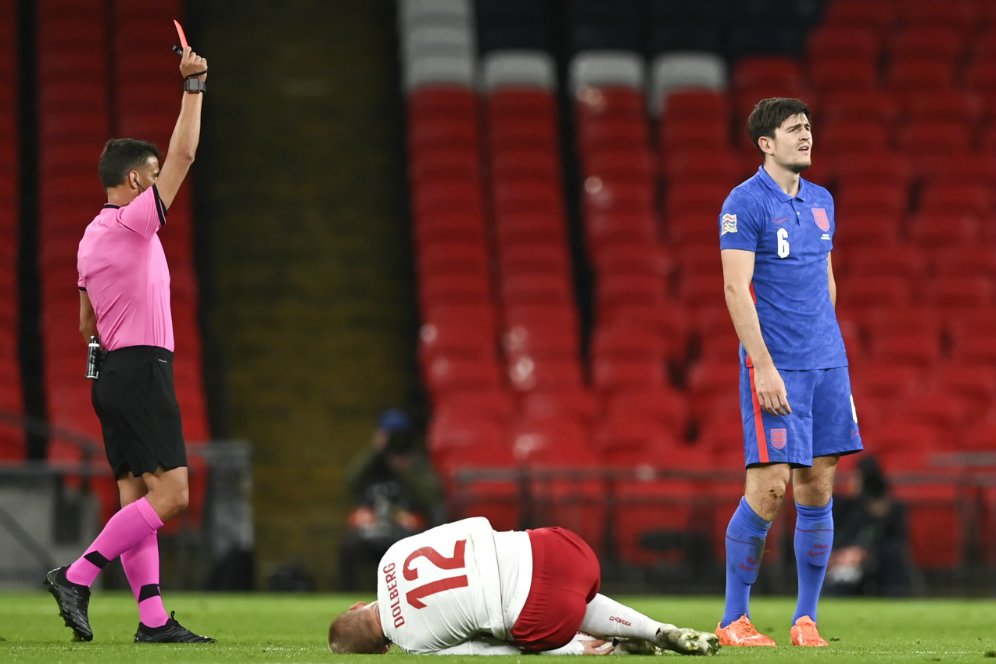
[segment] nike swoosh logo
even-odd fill
[[[774,224],[780,224],[784,223],[789,220],[789,217],[779,217],[781,218],[776,218],[772,220]]]

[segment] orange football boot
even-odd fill
[[[808,647],[828,647],[828,642],[820,636],[816,623],[808,616],[801,616],[791,628],[790,633],[792,645]]]
[[[769,637],[758,632],[746,615],[739,619],[724,627],[717,626],[715,633],[719,638],[720,646],[759,647],[776,647],[776,642]]]

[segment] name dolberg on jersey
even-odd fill
[[[399,593],[397,587],[397,580],[395,572],[396,566],[395,562],[384,566],[382,570],[389,595],[391,612],[395,628],[399,628],[405,625],[405,619],[401,610]]]

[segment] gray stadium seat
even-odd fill
[[[428,55],[404,63],[404,88],[408,92],[425,85],[456,85],[468,87],[474,87],[476,83],[475,60],[469,57],[437,55]]]
[[[728,85],[726,64],[718,54],[706,52],[683,51],[665,53],[654,59],[651,66],[649,103],[651,112],[655,115],[660,115],[667,95],[678,89],[694,89],[725,90]]]
[[[398,0],[398,13],[399,25],[402,29],[422,23],[441,25],[465,25],[472,27],[474,23],[472,3],[468,0]]]
[[[461,57],[473,60],[476,55],[476,47],[473,31],[463,26],[420,23],[411,26],[402,34],[403,52],[404,61],[408,62],[433,55]]]
[[[628,51],[584,51],[575,56],[570,65],[569,80],[572,92],[576,94],[582,88],[592,86],[619,86],[640,89],[645,88],[645,66],[642,58],[635,53]]]
[[[556,74],[554,61],[550,55],[541,51],[523,50],[510,50],[506,51],[496,51],[485,56],[482,69],[482,85],[486,91],[505,86],[532,87],[553,90],[556,86]]]

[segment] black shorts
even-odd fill
[[[102,427],[106,455],[115,477],[119,479],[130,473],[136,477],[155,471],[158,466],[168,469],[187,466],[180,411],[176,400],[173,375],[173,353],[165,349],[151,346],[134,346],[111,351],[104,356],[99,376],[92,386],[92,402]]]

